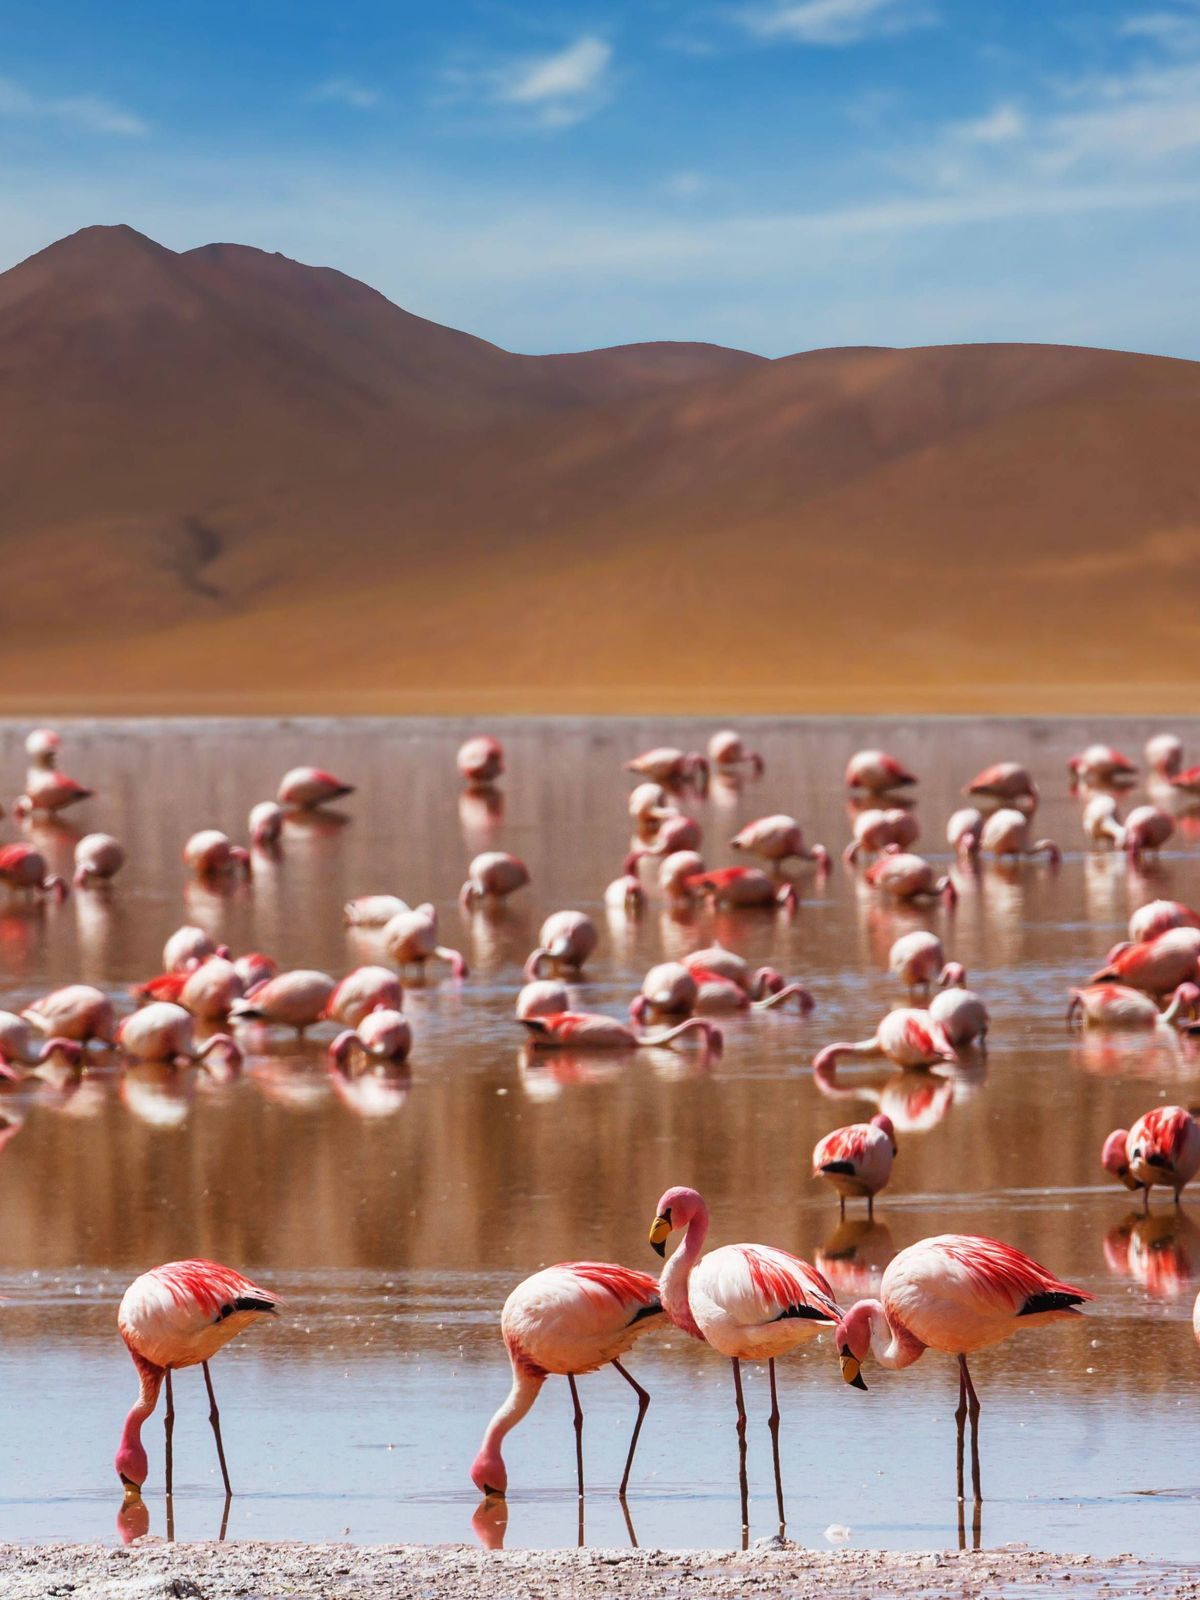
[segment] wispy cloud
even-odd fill
[[[958,124],[955,130],[959,138],[969,143],[994,146],[1008,144],[1020,138],[1026,129],[1026,119],[1020,110],[1012,103],[1004,103],[996,106],[989,112],[977,118]]]
[[[382,95],[378,90],[355,79],[343,76],[336,76],[326,80],[314,88],[309,97],[313,102],[335,104],[361,111],[373,109],[381,103]]]
[[[1172,51],[1193,52],[1200,49],[1200,7],[1193,5],[1181,10],[1165,10],[1132,15],[1124,20],[1119,29],[1120,36],[1150,41]]]
[[[497,81],[497,98],[503,103],[532,110],[546,126],[566,126],[578,121],[596,109],[605,95],[613,53],[610,45],[598,36],[585,35],[558,52],[517,63],[500,71]]]
[[[936,19],[933,9],[921,0],[772,0],[767,4],[747,6],[734,13],[736,20],[750,33],[759,39],[828,47],[848,46],[875,38],[891,36],[932,25]]]
[[[47,96],[36,94],[9,78],[0,78],[0,117],[31,121],[40,120],[76,128],[83,131],[120,137],[141,137],[149,131],[148,125],[142,118],[96,95]]]

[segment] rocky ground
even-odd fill
[[[270,1600],[285,1596],[319,1600],[541,1600],[564,1595],[593,1600],[735,1600],[758,1594],[795,1600],[861,1600],[895,1596],[937,1600],[1030,1600],[1043,1595],[1094,1597],[1138,1596],[1140,1600],[1192,1600],[1200,1595],[1200,1566],[1162,1565],[1128,1557],[1111,1559],[1053,1556],[1019,1547],[974,1553],[858,1551],[817,1552],[766,1540],[746,1553],[616,1550],[487,1552],[471,1547],[317,1545],[249,1542],[180,1544],[146,1542],[129,1549],[90,1545],[0,1546],[0,1594],[7,1600],[167,1597],[171,1600]]]

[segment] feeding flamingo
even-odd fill
[[[964,1499],[964,1428],[970,1415],[973,1495],[977,1504],[982,1501],[978,1439],[979,1400],[968,1369],[967,1356],[1008,1339],[1022,1328],[1078,1316],[1077,1306],[1093,1298],[1089,1293],[1062,1282],[1031,1258],[1007,1244],[984,1237],[951,1234],[927,1238],[901,1251],[884,1270],[879,1299],[862,1300],[840,1321],[835,1334],[844,1382],[865,1390],[860,1368],[870,1352],[883,1367],[898,1370],[914,1364],[929,1348],[958,1358],[960,1378],[958,1411],[957,1490],[960,1501]]]
[[[1013,804],[1026,811],[1032,811],[1036,806],[1038,798],[1037,787],[1026,767],[1016,762],[1006,761],[993,764],[979,772],[963,789],[963,795]]]
[[[777,970],[769,966],[752,969],[743,957],[726,947],[718,940],[710,946],[689,953],[682,958],[683,965],[694,971],[702,969],[707,972],[717,974],[742,988],[753,1001],[778,992],[784,987],[786,981]]]
[[[235,1022],[261,1022],[295,1029],[302,1039],[307,1029],[325,1018],[327,1007],[336,987],[335,981],[323,972],[307,969],[297,969],[284,972],[257,985],[232,1005],[230,1015]]]
[[[862,750],[851,757],[845,772],[845,786],[850,789],[862,789],[878,794],[884,794],[896,789],[916,784],[917,778],[888,753],[877,750]]]
[[[624,874],[632,876],[637,874],[640,862],[644,859],[665,859],[677,853],[697,851],[702,841],[702,831],[700,825],[692,818],[680,813],[673,813],[663,821],[656,834],[652,844],[636,846],[630,851],[623,865]]]
[[[872,1057],[885,1056],[901,1068],[921,1068],[940,1062],[957,1063],[957,1057],[953,1045],[942,1027],[927,1010],[895,1008],[882,1019],[873,1037],[856,1042],[841,1042],[826,1046],[813,1060],[813,1070],[819,1074],[831,1071],[841,1056]]]
[[[1191,1114],[1183,1107],[1167,1105],[1155,1108],[1138,1119],[1129,1130],[1117,1129],[1105,1139],[1101,1158],[1102,1166],[1131,1190],[1143,1192],[1143,1210],[1149,1210],[1150,1190],[1156,1185],[1173,1189],[1175,1206],[1179,1205],[1181,1191],[1200,1169],[1200,1128]]]
[[[892,944],[888,959],[889,971],[908,989],[911,997],[918,989],[927,997],[936,979],[945,980],[946,966],[942,942],[937,935],[927,930],[914,930],[897,938]]]
[[[667,1240],[676,1230],[685,1229],[684,1238],[661,1273],[659,1289],[664,1311],[675,1325],[731,1360],[735,1389],[743,1529],[748,1525],[748,1487],[746,1475],[746,1416],[741,1379],[741,1360],[767,1361],[771,1401],[770,1424],[780,1525],[785,1519],[779,1449],[779,1409],[775,1373],[775,1359],[837,1324],[841,1314],[826,1280],[809,1263],[778,1247],[755,1244],[732,1244],[701,1254],[709,1227],[709,1210],[697,1190],[672,1186],[660,1197],[649,1235],[651,1246],[663,1257]]]
[[[246,990],[246,985],[236,965],[226,957],[215,953],[185,975],[174,1000],[196,1019],[209,1022],[223,1022],[228,1018],[235,1003],[241,1000]],[[167,993],[155,998],[172,998]]]
[[[208,932],[197,926],[185,925],[173,933],[166,942],[163,952],[163,966],[166,971],[186,972],[201,961],[216,953],[218,947]]]
[[[350,1029],[355,1029],[369,1013],[380,1007],[399,1012],[402,1006],[402,987],[395,973],[381,966],[361,966],[337,983],[326,1005],[325,1014],[330,1020],[340,1022]]]
[[[214,1034],[201,1045],[196,1045],[192,1015],[179,1005],[165,1001],[154,1001],[121,1020],[116,1037],[117,1047],[138,1062],[169,1064],[181,1060],[198,1065],[216,1054],[232,1069],[241,1065],[242,1055],[236,1043],[226,1034]]]
[[[58,1060],[64,1063],[77,1074],[83,1065],[83,1048],[78,1042],[57,1036],[43,1039],[35,1034],[25,1019],[8,1012],[0,1012],[0,1079],[18,1080],[21,1075],[14,1070],[13,1064],[17,1063],[29,1069],[34,1075],[42,1065]]]
[[[524,977],[530,981],[539,975],[543,963],[548,963],[556,970],[564,969],[578,974],[598,943],[598,933],[592,919],[582,912],[566,910],[551,914],[543,923],[538,936],[538,947],[529,955],[524,968]]]
[[[754,776],[761,776],[765,769],[765,763],[761,754],[747,749],[741,736],[734,730],[725,729],[713,734],[708,741],[708,757],[713,768],[727,772],[742,766],[749,765]]]
[[[1091,842],[1099,844],[1110,842],[1119,849],[1124,845],[1125,831],[1120,819],[1117,801],[1111,793],[1102,792],[1092,796],[1085,807],[1081,819],[1083,832]]]
[[[980,838],[980,849],[1000,859],[1011,856],[1028,858],[1044,855],[1053,867],[1061,863],[1061,852],[1057,844],[1045,838],[1030,843],[1030,821],[1025,813],[1015,808],[1005,807],[995,811],[985,821]]]
[[[40,728],[31,731],[27,736],[24,744],[25,752],[34,766],[46,769],[54,769],[61,746],[61,737],[54,729]]]
[[[277,796],[279,805],[290,810],[312,810],[355,792],[354,786],[347,784],[323,769],[309,766],[302,766],[289,770],[281,780]]]
[[[490,735],[477,735],[466,740],[458,750],[456,760],[458,771],[467,784],[472,787],[486,787],[495,783],[504,774],[504,753],[500,742]]]
[[[647,827],[679,814],[678,809],[671,801],[665,789],[659,783],[646,782],[636,785],[631,792],[628,803],[628,811],[631,818],[640,825]]]
[[[625,768],[655,782],[675,787],[690,783],[702,790],[708,786],[709,766],[707,758],[698,752],[685,752],[673,747],[656,747],[625,763]]]
[[[343,909],[345,922],[349,925],[371,928],[382,928],[395,917],[410,912],[409,904],[396,896],[385,894],[374,894],[357,898],[346,903]]]
[[[1182,902],[1158,899],[1140,907],[1131,914],[1129,925],[1129,938],[1134,944],[1148,942],[1164,932],[1178,927],[1200,928],[1200,914]]]
[[[209,1418],[214,1434],[226,1497],[232,1493],[220,1429],[219,1415],[208,1363],[223,1346],[263,1316],[276,1314],[277,1298],[232,1269],[204,1259],[168,1262],[138,1277],[125,1292],[118,1313],[118,1327],[139,1375],[139,1396],[127,1416],[114,1464],[126,1491],[126,1499],[138,1498],[148,1475],[148,1460],[141,1439],[142,1427],[155,1408],[164,1379],[166,1384],[165,1443],[165,1481],[168,1497],[173,1493],[172,1455],[174,1414],[171,1373],[176,1369],[201,1364],[210,1403]]]
[[[855,865],[862,854],[877,854],[893,846],[903,851],[915,842],[919,835],[919,824],[914,813],[899,807],[883,809],[871,808],[858,813],[854,818],[852,839],[843,852],[843,862],[849,866]]]
[[[212,877],[237,872],[248,878],[252,870],[249,852],[243,847],[234,845],[226,834],[216,829],[206,829],[193,834],[183,847],[183,860],[198,878]]]
[[[929,1014],[941,1027],[955,1049],[985,1041],[990,1023],[987,1007],[980,997],[965,986],[966,970],[958,963],[949,963],[943,973],[943,985],[928,1003]]]
[[[1124,850],[1132,857],[1160,850],[1170,839],[1175,831],[1175,820],[1168,812],[1157,806],[1143,805],[1131,810],[1125,822],[1122,843]]]
[[[1174,992],[1181,983],[1200,981],[1200,929],[1187,926],[1175,926],[1143,943],[1116,946],[1109,954],[1107,963],[1088,980],[1092,984],[1115,981],[1155,994]]]
[[[720,1054],[723,1042],[722,1033],[713,1023],[692,1017],[672,1027],[649,1034],[638,1034],[621,1022],[604,1014],[568,1012],[548,1015],[536,1014],[518,1018],[530,1034],[530,1043],[536,1048],[568,1048],[578,1050],[626,1050],[667,1045],[686,1035],[698,1034],[705,1051]]]
[[[779,885],[759,869],[730,867],[687,875],[683,882],[688,894],[706,899],[716,906],[739,908],[778,906],[791,910],[799,903],[796,888],[790,883]]]
[[[364,1015],[356,1025],[341,1032],[329,1047],[329,1057],[343,1072],[347,1072],[352,1053],[356,1048],[373,1061],[404,1062],[412,1049],[412,1030],[407,1018],[398,1009],[379,1006]]]
[[[453,978],[462,979],[468,975],[467,964],[459,951],[438,943],[438,923],[435,908],[427,903],[410,910],[405,910],[393,916],[383,928],[381,938],[388,955],[403,972],[409,965],[416,965],[423,971],[426,964],[434,958],[450,963]]]
[[[72,984],[53,991],[35,1001],[21,1014],[48,1036],[62,1036],[84,1044],[93,1040],[109,1046],[116,1041],[116,1019],[112,1001],[100,990],[90,985]]]
[[[1083,783],[1122,787],[1131,785],[1137,779],[1137,766],[1114,747],[1097,742],[1069,759],[1067,764],[1074,783]]]
[[[814,1006],[813,995],[801,984],[786,984],[757,999],[752,999],[748,989],[731,977],[696,964],[694,960],[688,964],[673,962],[662,963],[650,969],[643,981],[641,992],[630,1005],[630,1018],[640,1024],[647,1015],[688,1015],[696,1012],[726,1014],[737,1011],[774,1009],[794,997],[802,1014],[807,1014]]]
[[[44,856],[33,846],[21,842],[0,846],[0,881],[13,890],[47,894],[60,903],[69,892],[67,883],[59,874],[50,872]]]
[[[266,849],[276,844],[281,837],[286,814],[282,806],[272,800],[265,800],[253,806],[248,817],[248,831],[251,843],[255,848]]]
[[[972,806],[956,809],[948,821],[946,829],[946,840],[957,857],[971,859],[978,854],[985,820],[979,810]]]
[[[536,979],[526,983],[518,994],[514,1014],[517,1021],[533,1016],[552,1016],[570,1011],[570,998],[566,987],[559,979]]]
[[[815,863],[820,871],[827,872],[830,867],[829,852],[819,843],[806,848],[802,830],[796,819],[785,814],[776,814],[761,818],[745,825],[730,842],[732,848],[755,855],[776,865],[792,858]]]
[[[813,1151],[813,1176],[827,1179],[839,1196],[840,1214],[844,1219],[846,1197],[866,1197],[868,1204],[868,1219],[873,1219],[874,1196],[888,1184],[897,1151],[893,1124],[887,1115],[879,1114],[866,1123],[853,1124],[833,1131],[819,1140]]]
[[[530,875],[527,867],[519,858],[506,852],[488,851],[477,855],[470,864],[467,878],[460,891],[459,902],[464,909],[474,908],[481,900],[500,901],[530,883]]]
[[[1169,780],[1180,772],[1183,764],[1184,748],[1182,742],[1176,735],[1169,733],[1161,733],[1151,737],[1143,748],[1147,765],[1154,774],[1160,778]]]
[[[688,880],[705,872],[705,867],[702,857],[695,851],[677,850],[664,858],[660,864],[657,876],[658,886],[668,900],[678,904],[688,904],[692,898]]]
[[[125,848],[112,836],[105,833],[91,833],[77,841],[74,854],[75,864],[74,883],[76,887],[85,887],[97,882],[111,880],[126,862]]]
[[[583,1415],[575,1379],[611,1363],[638,1396],[638,1410],[618,1494],[625,1499],[635,1451],[650,1396],[620,1362],[662,1314],[658,1283],[652,1276],[610,1263],[584,1261],[563,1263],[543,1269],[514,1287],[501,1312],[501,1329],[512,1369],[512,1386],[508,1396],[489,1423],[469,1474],[476,1488],[486,1496],[505,1496],[509,1480],[501,1449],[506,1436],[529,1413],[548,1375],[562,1375],[568,1378],[574,1410],[578,1495],[584,1495],[583,1450]]]
[[[868,868],[865,875],[866,883],[898,900],[913,901],[944,898],[951,909],[957,904],[958,891],[951,877],[947,875],[939,877],[930,863],[919,855],[890,850],[877,858]]]
[[[611,911],[620,911],[629,914],[641,911],[646,902],[646,892],[639,879],[631,874],[624,874],[608,884],[604,892],[604,904]]]
[[[92,797],[94,792],[66,775],[52,769],[33,768],[27,774],[25,792],[15,800],[14,815],[25,817],[37,812],[53,815]]]

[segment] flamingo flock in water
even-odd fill
[[[842,1307],[823,1271],[778,1244],[729,1243],[706,1252],[710,1210],[695,1187],[670,1186],[659,1197],[648,1244],[662,1258],[673,1235],[683,1236],[658,1275],[615,1263],[581,1260],[544,1267],[512,1289],[499,1318],[513,1376],[509,1393],[488,1424],[469,1477],[488,1503],[503,1502],[510,1483],[503,1447],[552,1375],[567,1378],[572,1402],[578,1496],[585,1494],[583,1412],[577,1379],[611,1365],[637,1400],[619,1493],[625,1499],[651,1395],[623,1363],[643,1337],[670,1325],[731,1362],[743,1528],[749,1523],[743,1362],[766,1363],[778,1520],[785,1522],[776,1360],[828,1332],[844,1383],[865,1391],[864,1365],[903,1370],[932,1349],[958,1362],[957,1495],[965,1501],[966,1422],[970,1422],[971,1496],[982,1502],[978,1397],[967,1358],[1028,1328],[1076,1318],[1090,1296],[1007,1243],[975,1235],[946,1233],[911,1244],[887,1262],[876,1297]],[[436,909],[378,889],[346,903],[346,926],[374,938],[381,959],[340,975],[280,967],[264,952],[234,953],[196,926],[180,927],[165,940],[161,971],[132,986],[123,1016],[107,993],[72,983],[0,1017],[0,1086],[12,1090],[53,1072],[78,1082],[97,1047],[134,1064],[238,1072],[253,1028],[306,1031],[330,1022],[340,1029],[327,1050],[328,1070],[338,1081],[405,1071],[415,1040],[403,1007],[406,976],[440,962],[458,984],[470,979],[463,953],[442,942]],[[1040,792],[1025,765],[999,760],[968,781],[944,832],[955,865],[947,872],[913,850],[920,833],[910,797],[919,777],[888,751],[858,751],[844,771],[852,833],[839,858],[863,893],[942,915],[944,929],[917,928],[894,939],[886,966],[905,995],[858,1040],[828,1042],[812,1056],[813,1081],[831,1097],[842,1093],[839,1076],[859,1058],[886,1058],[928,1098],[942,1072],[986,1052],[990,1013],[958,961],[946,957],[963,873],[982,856],[1059,868],[1062,847],[1034,828]],[[767,814],[738,829],[727,847],[758,865],[707,866],[703,827],[686,809],[688,796],[762,776],[765,758],[728,728],[699,751],[658,746],[628,760],[633,845],[602,897],[607,909],[634,918],[654,895],[674,910],[705,905],[796,914],[799,876],[831,874],[835,857],[790,814]],[[716,1061],[736,1020],[759,1009],[811,1014],[820,1000],[802,980],[749,962],[720,943],[650,967],[624,1018],[576,1009],[571,994],[599,946],[599,928],[588,913],[568,906],[547,916],[526,962],[513,1016],[531,1051],[618,1052],[696,1043],[702,1061]],[[173,1493],[173,1372],[201,1366],[224,1489],[232,1493],[209,1362],[233,1337],[278,1312],[278,1297],[231,1268],[200,1259],[165,1263],[138,1276],[122,1298],[116,1322],[137,1372],[138,1388],[114,1460],[125,1496],[122,1525],[132,1535],[146,1530],[142,1493],[151,1471],[141,1433],[165,1388],[165,1482]],[[1154,900],[1134,911],[1128,935],[1069,997],[1067,1022],[1083,1030],[1179,1037],[1200,1032],[1200,914],[1179,901]],[[1140,771],[1119,749],[1094,743],[1067,763],[1086,846],[1142,858],[1170,844],[1179,806],[1200,795],[1200,766],[1186,766],[1182,741],[1161,733],[1145,746],[1151,802],[1120,811]],[[353,796],[355,787],[317,766],[296,767],[248,813],[245,844],[207,826],[180,845],[185,870],[201,882],[254,878],[257,852],[278,852],[288,818]],[[1170,1189],[1175,1205],[1200,1168],[1200,1125],[1188,1108],[1160,1104],[1104,1140],[1098,1168],[1150,1204],[1154,1187]],[[883,1109],[867,1121],[830,1129],[812,1149],[812,1179],[834,1190],[843,1220],[848,1202],[865,1201],[869,1220],[901,1154],[896,1121]],[[70,883],[26,840],[0,845],[0,881],[11,894],[60,902],[72,893],[111,893],[128,857],[118,838],[95,831],[78,839]],[[12,814],[28,823],[94,798],[94,791],[60,771],[61,736],[39,728],[25,740],[29,767]],[[459,900],[464,912],[497,905],[530,885],[531,869],[512,853],[486,849],[469,861]],[[456,756],[466,798],[486,801],[506,772],[505,750],[492,735],[472,736]]]

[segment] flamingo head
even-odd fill
[[[861,1301],[839,1322],[834,1335],[839,1355],[842,1379],[851,1386],[866,1392],[868,1387],[862,1377],[861,1368],[870,1350],[872,1312],[878,1302]]]
[[[56,1056],[68,1066],[77,1072],[81,1070],[84,1057],[83,1047],[78,1041],[57,1036],[49,1039],[44,1048],[44,1059]]]
[[[629,1016],[633,1022],[640,1025],[644,1020],[650,1003],[648,997],[644,994],[640,994],[631,1001],[629,1008]]]
[[[939,988],[964,987],[966,982],[966,969],[960,962],[948,962],[944,966],[939,979]]]
[[[1200,985],[1194,982],[1184,982],[1178,986],[1172,998],[1172,1002],[1178,1011],[1185,1012],[1193,1015],[1200,1004]]]
[[[357,1033],[350,1028],[340,1033],[331,1043],[328,1048],[328,1054],[332,1063],[340,1068],[344,1068],[346,1062],[354,1045],[359,1042]]]
[[[776,968],[765,966],[756,971],[752,979],[751,990],[753,998],[758,999],[779,993],[787,984],[787,980]]]
[[[1104,1170],[1114,1176],[1129,1189],[1136,1190],[1139,1186],[1130,1174],[1127,1150],[1128,1130],[1120,1129],[1113,1131],[1106,1139],[1102,1148],[1101,1163]]]
[[[681,1185],[668,1189],[660,1198],[649,1234],[649,1243],[660,1257],[665,1256],[666,1241],[674,1231],[687,1227],[697,1215],[706,1215],[706,1208],[703,1200],[696,1190]]]
[[[115,1466],[125,1488],[127,1504],[132,1497],[140,1498],[140,1491],[148,1475],[148,1458],[144,1447],[139,1438],[123,1438],[115,1458]]]
[[[470,1469],[470,1476],[476,1488],[486,1496],[503,1498],[507,1489],[507,1471],[498,1445],[485,1441]]]

